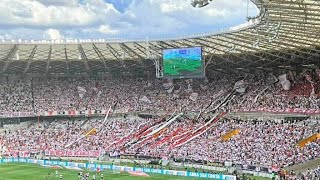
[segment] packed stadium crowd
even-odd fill
[[[306,171],[302,173],[296,173],[293,171],[289,172],[286,176],[284,174],[282,179],[297,180],[316,180],[320,179],[320,165],[317,165],[319,166],[314,169],[309,169]]]
[[[245,166],[282,167],[305,162],[312,159],[320,157],[320,139],[310,142],[303,148],[298,147],[297,143],[301,140],[320,131],[320,124],[298,123],[250,120],[244,121],[237,119],[225,119],[212,123],[219,112],[238,111],[266,111],[311,112],[320,111],[320,100],[316,80],[312,82],[303,76],[290,80],[291,84],[290,90],[285,88],[275,76],[263,75],[242,74],[226,76],[208,74],[208,78],[199,80],[167,80],[136,78],[109,78],[105,79],[79,78],[37,78],[18,80],[7,78],[0,78],[0,114],[19,112],[27,112],[39,114],[49,111],[84,110],[106,110],[111,106],[113,112],[165,112],[166,116],[146,119],[135,117],[112,118],[107,121],[101,118],[60,119],[31,124],[26,127],[6,132],[0,135],[0,144],[2,154],[27,157],[37,153],[46,156],[100,157],[107,156],[117,156],[121,154],[156,157],[165,159],[172,158],[200,161],[237,164]],[[233,130],[240,130],[238,134],[223,142],[220,137]],[[167,118],[174,112],[183,112],[184,115],[169,123]],[[188,116],[189,112],[195,116]],[[152,133],[160,127],[159,131]]]
[[[271,121],[262,121],[252,120],[244,121],[237,119],[224,119],[216,122],[214,126],[200,136],[186,143],[181,144],[177,147],[171,145],[183,137],[184,137],[186,132],[191,131],[205,125],[206,119],[201,120],[197,122],[182,116],[170,124],[163,126],[168,121],[160,118],[150,119],[146,119],[135,117],[111,119],[107,121],[95,118],[91,119],[73,120],[58,120],[51,122],[45,121],[39,124],[35,123],[16,131],[8,132],[0,136],[0,142],[7,152],[14,156],[29,156],[33,153],[43,153],[43,155],[56,156],[84,156],[99,157],[103,155],[108,155],[113,156],[122,154],[138,155],[165,158],[177,158],[195,160],[204,160],[210,162],[218,162],[222,163],[229,162],[242,165],[253,165],[267,167],[282,167],[305,162],[312,159],[320,157],[320,139],[309,143],[303,148],[298,147],[297,144],[302,139],[319,132],[320,128],[320,123],[310,125],[307,123],[278,123]],[[241,132],[225,142],[220,138],[225,134],[236,129]],[[83,135],[90,131],[95,128],[95,132],[85,137]],[[151,133],[161,126],[164,127],[155,134]]]
[[[311,84],[303,75],[292,81],[291,86],[290,90],[284,90],[275,78],[271,78],[266,75],[259,75],[245,74],[224,76],[215,74],[210,76],[206,79],[192,80],[167,80],[136,78],[115,78],[109,79],[71,78],[37,78],[21,80],[13,80],[9,78],[0,78],[0,113],[17,112],[28,112],[39,113],[48,111],[91,110],[106,110],[111,104],[118,112],[139,111],[158,111],[171,112],[176,109],[182,111],[200,111],[211,104],[218,103],[229,94],[235,95],[227,103],[224,107],[224,111],[277,111],[286,110],[315,111],[319,110],[320,102],[318,95],[316,83]],[[236,91],[234,84],[240,79],[244,80],[241,86],[242,91]]]

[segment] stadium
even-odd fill
[[[123,39],[101,39],[31,40],[1,39],[0,48],[0,180],[82,179],[123,179],[127,180],[154,179],[168,179],[172,180],[185,179],[215,179],[220,180],[253,179],[259,180],[274,179],[320,180],[320,36],[320,0],[249,0],[255,5],[259,12],[255,17],[247,17],[247,23],[220,32],[163,39],[131,40]],[[201,9],[215,5],[215,0],[194,0],[185,2],[193,8]]]

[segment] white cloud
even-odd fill
[[[119,32],[116,30],[112,29],[107,25],[101,25],[98,30],[100,33],[107,34],[116,34]]]
[[[160,37],[196,34],[203,32],[213,32],[222,28],[227,28],[238,25],[245,22],[247,10],[247,0],[234,0],[230,1],[222,0],[216,0],[212,2],[207,6],[203,8],[193,8],[190,4],[190,0],[131,0],[131,3],[119,12],[112,3],[107,3],[103,0],[0,0],[0,33],[5,34],[9,37],[16,37],[16,39],[22,39],[26,38],[39,39],[43,38],[43,33],[45,38],[62,37],[73,39],[100,38],[110,37],[137,38],[156,38]],[[249,16],[257,14],[256,8],[252,5],[249,6]],[[111,1],[116,2],[117,0]]]
[[[7,25],[14,25],[43,26],[85,26],[100,22],[102,17],[114,17],[119,14],[116,9],[111,5],[103,2],[103,0],[87,0],[87,3],[83,5],[79,4],[71,6],[67,5],[64,6],[53,3],[54,5],[32,0],[0,0],[0,24]],[[64,0],[60,0],[61,2]]]
[[[170,2],[172,3],[161,3],[160,6],[161,11],[165,13],[167,13],[183,10],[185,8],[187,3],[174,3]]]
[[[53,29],[47,29],[49,30],[45,31],[44,36],[45,39],[55,40],[59,40],[63,39],[63,37],[60,32],[59,30]]]
[[[77,6],[79,1],[77,0],[35,0],[41,3],[42,4],[46,5],[61,6]]]

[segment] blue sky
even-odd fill
[[[190,4],[190,0],[0,0],[0,39],[23,39],[27,40],[56,39],[109,39],[113,38],[130,39],[148,39],[174,37],[184,35],[193,35],[203,33],[216,32],[228,28],[233,27],[246,22],[247,8],[247,0],[213,0],[210,5],[204,8],[193,8]],[[255,6],[250,2],[248,11],[250,16],[255,16],[258,12]]]

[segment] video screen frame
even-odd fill
[[[185,47],[173,48],[163,49],[162,52],[162,64],[163,78],[176,79],[180,79],[187,78],[185,79],[194,78],[204,78],[205,76],[205,66],[204,64],[205,62],[203,58],[203,48],[200,46],[196,46],[192,47]],[[170,50],[175,50],[179,51],[180,50],[185,50],[192,49],[194,48],[200,48],[201,66],[201,73],[188,75],[189,74],[183,75],[185,74],[177,75],[172,75],[165,72],[165,58],[164,60],[165,51]]]

